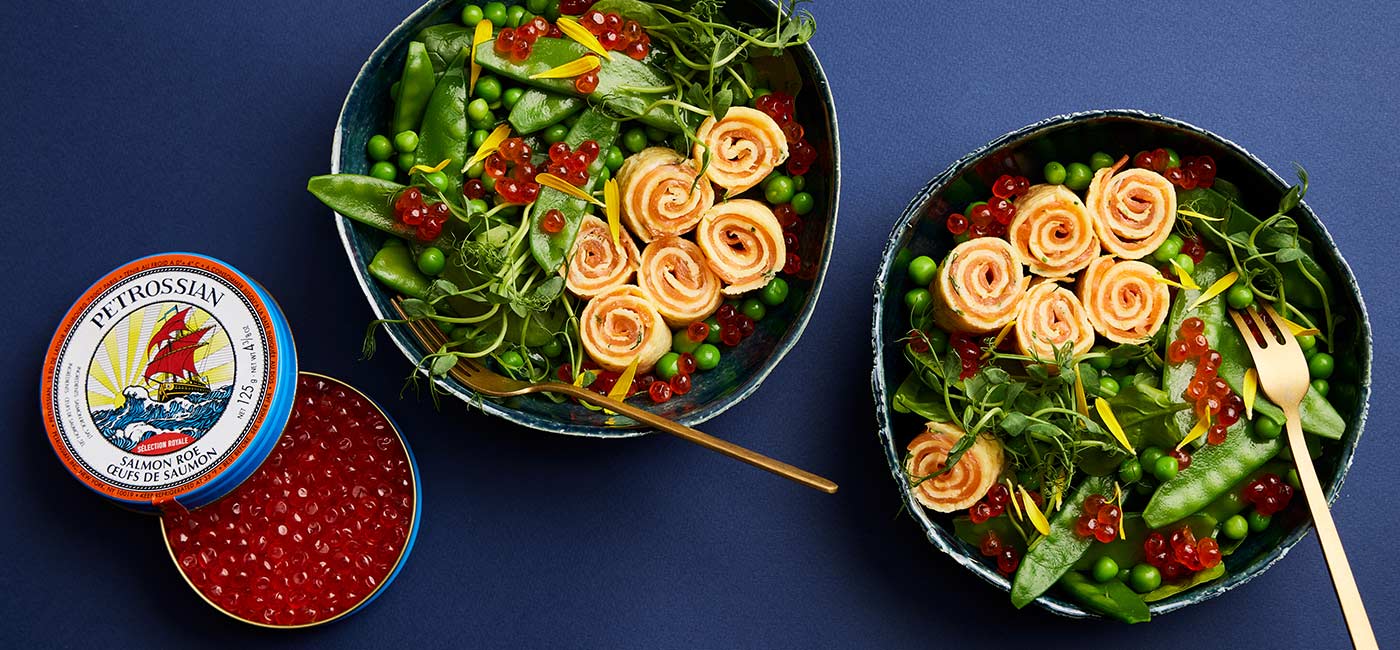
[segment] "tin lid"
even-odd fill
[[[171,501],[193,509],[221,498],[248,477],[270,453],[288,420],[296,388],[297,362],[291,331],[279,307],[261,287],[230,265],[215,259],[190,253],[165,253],[138,259],[113,270],[89,288],[65,315],[47,352],[42,376],[41,407],[48,436],[57,456],[75,477],[110,501],[139,510],[154,510]]]

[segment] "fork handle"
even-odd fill
[[[621,414],[662,431],[801,484],[831,494],[837,492],[838,486],[833,481],[719,438],[710,435],[627,403],[561,382],[552,382],[549,390],[567,393],[579,399]]]
[[[1289,445],[1296,464],[1300,481],[1347,626],[1351,635],[1353,647],[1359,649],[1376,649],[1378,645],[1335,524],[1329,510],[1327,500],[1319,481],[1305,442],[1297,408],[1285,411]]]

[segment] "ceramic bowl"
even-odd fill
[[[956,538],[950,517],[927,512],[913,500],[901,463],[906,443],[923,428],[920,418],[892,411],[891,396],[909,370],[897,342],[909,329],[902,299],[905,278],[893,275],[895,255],[902,249],[941,260],[954,244],[943,223],[948,214],[959,211],[970,201],[990,196],[989,185],[1004,172],[1039,179],[1046,161],[1087,161],[1092,152],[1102,150],[1115,156],[1165,146],[1187,155],[1211,154],[1218,163],[1218,176],[1239,186],[1245,208],[1256,214],[1271,215],[1289,183],[1239,145],[1198,127],[1158,115],[1128,110],[1105,110],[1052,117],[1000,137],[959,160],[930,181],[909,204],[889,236],[875,285],[873,389],[878,413],[879,435],[892,475],[910,509],[932,544],[981,578],[1007,591],[1011,584],[981,557],[978,549]],[[1329,399],[1349,424],[1340,444],[1332,444],[1316,464],[1330,500],[1336,497],[1349,466],[1365,421],[1371,376],[1372,334],[1356,279],[1318,216],[1304,203],[1292,212],[1304,236],[1313,242],[1316,257],[1335,281],[1334,309],[1342,318],[1336,349],[1350,351],[1340,356]],[[1311,526],[1305,507],[1297,505],[1278,515],[1265,533],[1252,533],[1235,553],[1225,558],[1227,578],[1150,604],[1154,616],[1213,598],[1260,575],[1288,552]],[[1052,612],[1071,617],[1099,616],[1052,590],[1035,602]]]
[[[800,337],[814,309],[823,281],[833,244],[839,189],[839,148],[836,111],[825,75],[813,50],[807,45],[789,49],[803,86],[797,97],[796,116],[806,129],[806,137],[821,154],[807,178],[807,190],[816,197],[817,209],[806,217],[799,252],[817,261],[806,279],[788,278],[791,289],[789,300],[758,323],[756,333],[735,348],[725,348],[720,366],[699,375],[694,390],[655,408],[660,414],[692,427],[715,416],[752,394]],[[385,129],[392,107],[389,90],[401,71],[408,43],[424,27],[459,20],[462,1],[434,0],[423,5],[396,27],[370,55],[350,87],[334,134],[331,172],[368,173],[369,162],[364,152],[369,138]],[[605,426],[605,415],[571,403],[558,404],[538,395],[499,401],[484,399],[453,378],[439,380],[440,388],[492,414],[534,429],[562,434],[601,437],[622,437],[646,434],[648,429]],[[337,214],[336,224],[353,272],[377,318],[396,318],[392,294],[370,278],[366,268],[383,238],[376,232]],[[776,20],[776,6],[767,0],[737,0],[726,5],[730,18],[762,25]],[[417,363],[431,352],[404,325],[389,326],[387,335],[411,363]]]

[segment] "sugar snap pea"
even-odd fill
[[[1082,481],[1079,486],[1064,502],[1061,508],[1049,523],[1051,532],[1032,544],[1023,558],[1014,578],[1011,591],[1011,601],[1015,607],[1021,608],[1033,601],[1056,583],[1079,559],[1095,540],[1078,536],[1073,528],[1082,510],[1083,502],[1092,494],[1106,494],[1111,492],[1112,480],[1108,477],[1089,476]]]
[[[381,247],[368,266],[368,270],[371,275],[392,290],[409,297],[423,299],[427,294],[432,280],[419,270],[412,251],[407,246],[393,245]]]
[[[405,186],[394,182],[368,176],[352,174],[332,174],[312,177],[307,184],[307,190],[338,213],[356,221],[396,236],[411,240],[416,237],[416,229],[399,222],[394,214],[393,204],[398,194]]]
[[[467,82],[464,67],[468,50],[462,50],[452,61],[435,87],[427,105],[419,135],[419,144],[415,154],[415,164],[435,167],[445,160],[450,160],[443,170],[448,182],[444,191],[449,196],[461,196],[463,169],[468,153],[469,132],[467,126],[466,104],[467,98]]]
[[[470,48],[473,34],[473,30],[459,24],[451,23],[446,23],[428,27],[420,31],[416,36],[416,40],[423,43],[431,64],[437,73],[441,74],[447,69],[450,62],[464,49]]]
[[[572,246],[584,213],[589,204],[584,201],[547,187],[541,187],[539,196],[532,209],[529,237],[532,255],[543,269],[553,272],[563,265]],[[617,137],[619,130],[618,122],[603,114],[591,109],[581,114],[580,118],[570,130],[564,141],[573,149],[586,140],[594,140],[604,152]],[[565,219],[565,226],[556,233],[546,232],[542,226],[544,216],[552,209],[560,209]],[[588,167],[589,179],[580,189],[590,193],[598,182],[599,174],[605,166],[604,158],[600,156]]]
[[[409,42],[392,124],[394,133],[418,129],[435,84],[434,70],[425,47],[420,41]]]
[[[1058,583],[1067,593],[1080,602],[1101,613],[1127,623],[1139,623],[1149,621],[1151,617],[1149,608],[1143,598],[1117,578],[1104,583],[1097,583],[1087,578],[1077,571],[1070,571],[1060,578]]]
[[[568,117],[582,109],[586,105],[586,101],[577,97],[531,88],[525,90],[510,111],[507,119],[518,134],[529,134],[561,122]]]

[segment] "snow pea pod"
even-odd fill
[[[547,187],[541,187],[539,196],[532,209],[529,237],[532,254],[541,267],[551,273],[557,271],[565,262],[574,242],[584,213],[589,204],[582,200]],[[595,110],[591,109],[583,113],[569,132],[564,141],[573,149],[586,140],[594,140],[604,152],[618,136],[619,122]],[[545,215],[552,209],[559,209],[565,217],[565,225],[560,231],[553,233],[546,232],[542,225]],[[604,156],[599,156],[588,168],[589,180],[579,189],[590,193],[598,182],[598,175],[605,166]]]
[[[1033,601],[1055,584],[1079,559],[1095,540],[1077,535],[1074,529],[1075,523],[1082,510],[1083,502],[1092,494],[1108,495],[1113,490],[1111,477],[1090,476],[1085,478],[1072,495],[1067,498],[1061,508],[1050,522],[1050,533],[1032,544],[1023,558],[1014,578],[1011,591],[1011,601],[1015,607],[1021,608]]]
[[[419,135],[419,145],[415,153],[415,164],[435,167],[445,159],[450,161],[443,171],[448,179],[447,195],[460,197],[463,169],[468,153],[469,135],[466,112],[467,92],[467,80],[464,68],[467,52],[464,48],[454,58],[435,87],[427,105]]]
[[[432,281],[418,269],[413,253],[409,247],[398,245],[382,246],[368,266],[369,274],[392,290],[409,297],[422,299],[426,297]]]
[[[597,69],[598,84],[594,92],[587,96],[626,116],[636,116],[639,121],[669,132],[681,132],[682,128],[671,108],[661,107],[647,108],[656,100],[677,98],[674,86],[659,70],[646,63],[615,53]],[[575,89],[573,79],[530,79],[534,76],[592,53],[585,46],[568,39],[539,38],[535,43],[532,55],[523,62],[513,60],[495,51],[494,44],[478,47],[474,58],[483,68],[525,84],[556,93],[574,96],[581,96]]]
[[[406,186],[374,177],[352,174],[333,174],[312,177],[307,184],[308,191],[339,214],[393,235],[410,240],[416,237],[416,229],[399,222],[394,214],[393,204],[398,194]]]
[[[392,124],[394,133],[417,129],[421,121],[435,84],[435,75],[433,66],[423,43],[415,41],[410,42],[400,83],[400,88]]]
[[[1151,617],[1149,608],[1143,598],[1117,578],[1104,583],[1093,582],[1077,571],[1070,571],[1060,578],[1058,583],[1062,589],[1078,601],[1103,614],[1129,624],[1149,621]]]
[[[470,48],[473,34],[473,30],[459,24],[447,23],[428,27],[420,31],[415,39],[423,43],[430,62],[436,72],[441,73],[445,71],[452,60],[464,49]]]
[[[1237,433],[1229,435],[1221,444],[1203,446],[1193,453],[1191,465],[1160,485],[1143,511],[1144,521],[1153,528],[1160,528],[1193,514],[1208,506],[1225,492],[1276,456],[1284,445],[1280,438],[1257,440],[1251,435]]]
[[[584,107],[587,101],[577,97],[530,88],[525,90],[508,115],[508,120],[514,128],[517,134],[530,134],[560,122]]]

